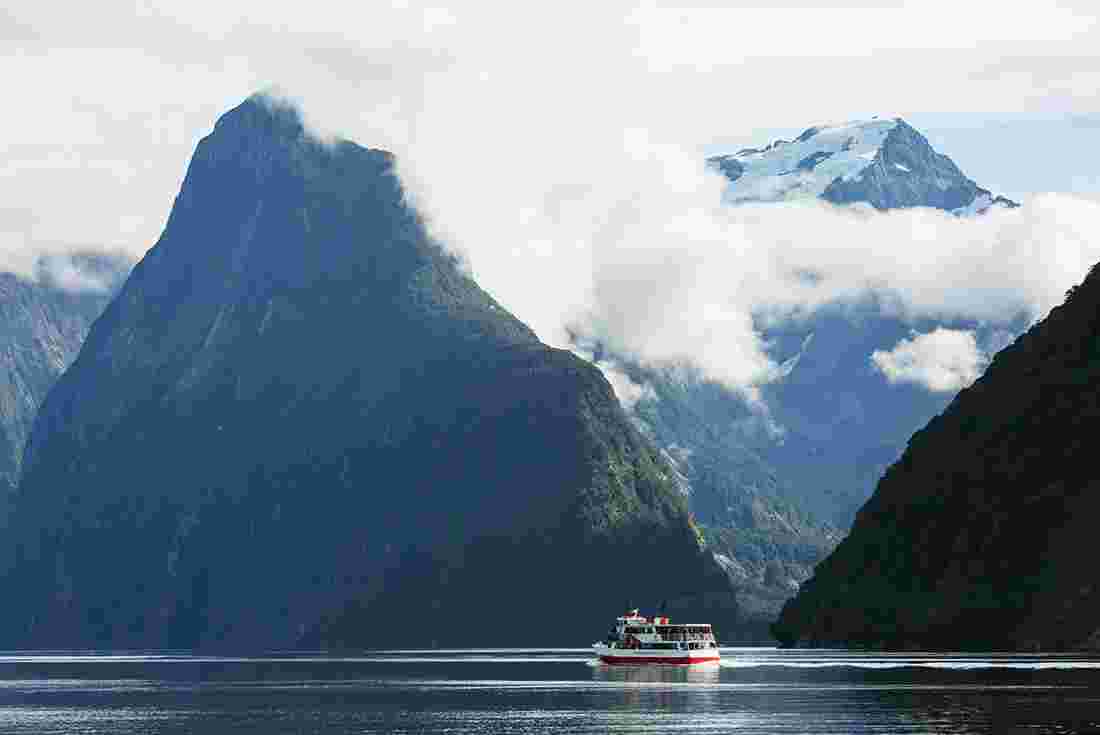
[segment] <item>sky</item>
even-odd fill
[[[5,83],[4,141],[0,146],[0,268],[31,276],[38,257],[91,249],[121,250],[139,256],[157,240],[195,144],[223,112],[257,90],[273,90],[300,105],[313,130],[396,152],[405,189],[444,246],[462,255],[478,282],[553,345],[574,346],[577,333],[648,365],[689,364],[746,395],[779,373],[759,328],[760,317],[795,319],[827,303],[886,291],[899,314],[1009,321],[1022,312],[1041,318],[1099,257],[1100,28],[1095,2],[1037,0],[1030,3],[850,0],[836,5],[795,0],[750,3],[564,2],[536,5],[475,2],[312,3],[107,1],[83,5],[17,0],[0,8],[0,67]],[[795,134],[811,124],[873,116],[903,115],[982,186],[1027,202],[1025,209],[964,223],[937,212],[851,213],[816,205],[731,208],[720,205],[721,179],[701,165],[705,155]],[[967,335],[928,334],[879,350],[884,379],[923,375],[929,390],[952,389],[970,380],[988,357]],[[642,392],[607,367],[622,396]],[[821,276],[812,287],[791,275],[809,269]]]

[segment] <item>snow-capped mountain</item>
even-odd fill
[[[819,198],[837,204],[867,203],[879,210],[919,206],[938,208],[960,214],[978,214],[993,206],[1016,207],[1016,202],[993,194],[965,176],[950,158],[935,151],[924,137],[901,118],[877,118],[809,128],[792,141],[778,140],[763,148],[747,148],[733,154],[711,157],[707,161],[731,181],[724,198],[731,203]]]
[[[776,362],[789,366],[782,378],[760,389],[767,416],[724,387],[688,372],[646,368],[621,355],[607,356],[636,382],[650,389],[631,409],[636,421],[673,462],[690,491],[691,506],[727,571],[740,587],[741,609],[764,618],[774,613],[780,601],[813,573],[814,566],[841,537],[884,469],[899,456],[911,434],[949,403],[954,393],[911,382],[890,380],[872,358],[941,329],[972,336],[981,354],[988,357],[1027,325],[1023,323],[983,324],[966,320],[925,319],[914,321],[882,308],[876,297],[853,303],[837,303],[797,321],[756,325]],[[948,157],[937,152],[919,132],[896,117],[809,128],[796,138],[707,160],[730,181],[724,199],[731,204],[812,200],[886,210],[911,207],[935,208],[961,215],[976,215],[995,207],[1020,206],[976,184]]]

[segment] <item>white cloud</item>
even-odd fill
[[[600,370],[611,386],[621,405],[628,411],[632,411],[638,402],[644,399],[649,400],[656,397],[653,387],[647,383],[637,383],[633,379],[616,360],[606,357],[597,357],[591,350],[591,345],[572,344],[572,349],[576,354],[595,365]]]
[[[69,291],[90,291],[101,292],[110,289],[113,273],[105,272],[97,272],[95,268],[83,267],[72,258],[66,255],[58,256],[44,257],[38,262],[36,275],[43,278],[55,287]]]
[[[275,84],[302,104],[313,125],[398,154],[402,179],[439,239],[466,256],[478,281],[551,343],[566,347],[577,330],[653,366],[695,363],[705,376],[746,391],[778,374],[753,321],[762,315],[785,319],[833,300],[883,293],[889,306],[905,314],[954,314],[997,322],[1022,311],[1043,314],[1097,257],[1097,205],[1056,195],[1038,199],[1025,210],[964,223],[935,212],[861,213],[810,206],[722,208],[720,178],[701,167],[702,149],[711,142],[758,144],[763,130],[892,111],[952,110],[995,118],[997,111],[1029,110],[1094,115],[1100,81],[1100,34],[1093,5],[1040,2],[1007,16],[999,3],[848,2],[831,9],[809,2],[716,4],[704,11],[651,2],[558,3],[540,6],[476,2],[347,4],[321,0],[307,5],[259,3],[102,2],[85,8],[26,2],[9,3],[0,31],[5,79],[5,150],[0,151],[0,267],[35,259],[27,255],[103,246],[141,253],[156,240],[194,144],[220,113],[254,90]]]
[[[973,383],[988,362],[988,356],[979,349],[974,333],[967,330],[955,330],[940,327],[929,333],[915,333],[909,338],[903,339],[890,351],[875,350],[871,357],[872,364],[892,383],[910,383],[920,385],[933,392],[954,392]]]
[[[606,361],[594,363],[603,373],[611,385],[617,398],[625,409],[632,410],[637,403],[643,399],[652,400],[656,395],[652,386],[646,383],[639,384],[634,381],[614,363]]]
[[[757,308],[781,313],[810,310],[829,302],[857,300],[873,290],[886,299],[885,307],[911,317],[964,317],[996,323],[1008,322],[1022,314],[1038,318],[1062,300],[1065,290],[1082,279],[1089,267],[1100,259],[1100,204],[1075,196],[1049,194],[1036,197],[1024,207],[1012,210],[999,209],[979,218],[959,218],[933,209],[910,209],[884,213],[866,209],[839,209],[825,205],[754,205],[729,212],[750,244],[761,274],[749,284],[755,291],[749,299]]]

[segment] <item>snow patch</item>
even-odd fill
[[[755,201],[786,201],[819,197],[832,181],[838,178],[854,181],[874,161],[887,136],[898,124],[898,119],[875,119],[810,128],[792,142],[778,141],[763,149],[745,149],[731,157],[744,167],[740,177],[728,186],[723,199],[728,203]],[[811,169],[799,169],[799,164],[813,155],[822,159]]]

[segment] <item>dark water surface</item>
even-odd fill
[[[593,663],[587,650],[535,649],[373,652],[356,656],[275,654],[250,659],[163,654],[0,653],[0,733],[132,734],[199,733],[482,733],[486,735],[560,733],[1100,733],[1100,658],[1068,655],[893,654],[724,648],[722,665],[687,667],[606,667]]]

